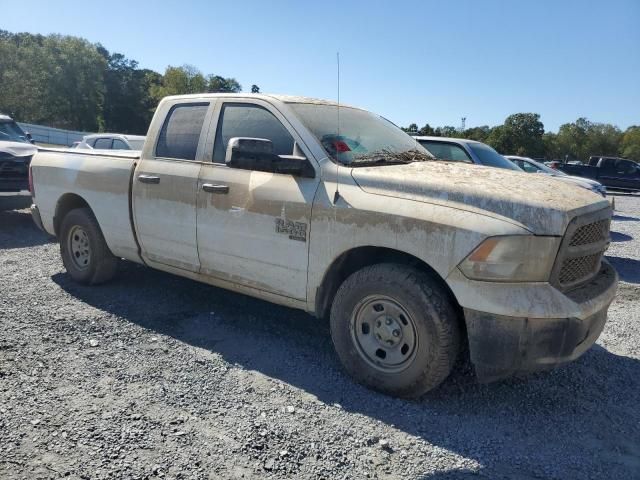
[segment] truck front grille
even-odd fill
[[[607,208],[598,212],[574,218],[568,227],[562,242],[555,264],[551,279],[552,283],[562,290],[568,290],[587,282],[597,274],[600,269],[602,257],[609,243],[609,232],[611,217],[611,210]]]
[[[578,228],[572,237],[569,246],[577,246],[590,244],[600,242],[608,239],[609,233],[609,219],[605,219],[584,225]]]

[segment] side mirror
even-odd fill
[[[32,137],[32,136],[29,132],[25,132],[25,136],[28,141],[33,144],[35,144],[35,142]]]
[[[278,155],[274,153],[273,144],[269,139],[243,137],[234,137],[229,140],[226,151],[225,158],[225,162],[229,167],[234,168],[285,174],[289,174],[297,176],[314,177],[315,173],[307,159],[302,153],[296,143],[294,144],[293,155]]]

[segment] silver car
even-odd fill
[[[521,169],[512,162],[501,155],[488,145],[477,141],[457,138],[424,136],[414,136],[415,140],[419,143],[431,153],[439,160],[458,161],[511,170],[521,171]]]
[[[114,134],[104,133],[102,134],[95,134],[84,136],[82,141],[76,146],[71,148],[84,149],[109,150],[141,150],[146,136],[119,134]]]
[[[561,171],[549,167],[528,157],[508,155],[504,157],[515,163],[520,168],[526,172],[531,173],[540,173],[552,176],[563,182],[571,184],[587,189],[604,197],[607,192],[606,187],[597,181],[581,177],[571,176]]]

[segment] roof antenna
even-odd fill
[[[340,61],[339,52],[337,52],[337,117],[337,141],[340,141]],[[338,152],[336,147],[336,189],[334,195],[333,204],[335,205],[340,197],[339,188],[339,171]]]

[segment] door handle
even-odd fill
[[[206,183],[202,185],[202,189],[207,192],[219,194],[228,194],[229,192],[229,187],[228,185],[208,184]]]
[[[147,175],[142,174],[138,176],[138,180],[142,183],[151,184],[159,184],[160,182],[160,177],[157,176]]]

